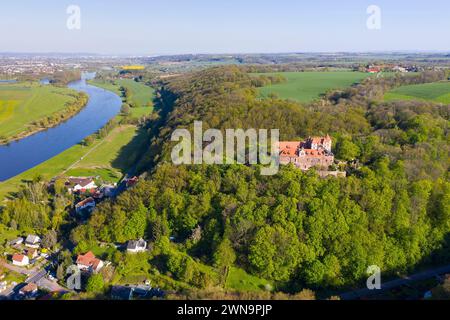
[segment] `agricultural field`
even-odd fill
[[[77,92],[69,89],[34,83],[10,83],[8,84],[0,84],[0,136],[6,138],[14,136],[26,131],[27,126],[34,121],[44,118],[64,109],[67,103],[74,102]]]
[[[133,102],[137,103],[139,107],[152,107],[154,94],[154,89],[140,82],[137,82],[131,79],[124,79],[116,80],[112,82],[95,79],[88,82],[91,84],[100,87],[104,89],[109,90],[121,96],[119,89],[122,86],[128,89],[131,94],[128,98],[128,102]]]
[[[450,81],[441,81],[443,82],[428,83],[424,84],[403,86],[395,89],[385,94],[384,98],[386,101],[405,100],[422,100],[438,102],[446,104],[450,104]]]
[[[338,72],[292,72],[266,73],[263,75],[281,75],[288,81],[281,83],[267,86],[260,88],[260,97],[266,97],[272,93],[278,94],[279,98],[296,100],[300,102],[309,102],[317,98],[329,90],[334,89],[338,89],[348,87],[363,80],[371,74],[360,72],[340,71]]]

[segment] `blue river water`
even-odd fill
[[[68,87],[75,90],[85,92],[89,97],[89,101],[85,107],[78,114],[66,121],[54,127],[6,145],[0,145],[0,181],[4,181],[17,175],[55,156],[74,145],[80,142],[86,137],[96,132],[101,128],[120,111],[122,102],[119,96],[109,91],[87,84],[86,80],[91,78],[95,75],[91,73],[87,73],[83,75],[81,80],[70,83]]]

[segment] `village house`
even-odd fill
[[[67,188],[68,186],[68,191],[71,193],[82,192],[82,193],[90,191],[97,189],[97,186],[92,178],[82,177],[69,177],[66,183]]]
[[[19,294],[26,296],[31,296],[35,295],[38,291],[38,286],[34,283],[28,283],[27,285],[20,289]]]
[[[104,264],[103,261],[95,257],[95,255],[90,251],[83,255],[78,255],[76,262],[79,269],[79,270],[84,271],[93,272],[97,272],[102,268]]]
[[[126,188],[129,188],[135,185],[139,180],[140,179],[136,176],[135,176],[131,178],[126,181]]]
[[[41,242],[41,238],[39,236],[35,235],[28,235],[26,238],[25,242],[25,246],[32,248],[36,248],[35,249],[39,248]]]
[[[14,239],[10,241],[9,240],[9,245],[14,246],[15,246],[19,245],[23,243],[23,238],[21,237],[17,237],[19,238]]]
[[[26,253],[29,259],[33,259],[37,257],[38,257],[38,250],[34,248],[30,248],[26,250]]]
[[[324,137],[310,137],[304,141],[283,141],[279,143],[280,159],[280,163],[285,165],[290,163],[294,164],[298,169],[307,170],[313,167],[326,169],[334,163],[334,156],[331,150],[332,142],[331,137],[328,135]]]
[[[92,210],[95,208],[96,204],[95,200],[91,197],[88,198],[76,204],[75,207],[76,212],[78,213],[83,210],[88,209],[91,211]]]
[[[12,257],[12,261],[13,265],[20,266],[27,266],[29,263],[29,259],[27,256],[20,254],[14,254]]]
[[[142,239],[136,240],[138,241],[133,240],[129,241],[127,245],[127,252],[135,253],[139,252],[143,252],[146,250],[147,246],[147,242],[141,238]]]

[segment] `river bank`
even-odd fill
[[[89,96],[89,100],[84,108],[68,120],[48,129],[39,132],[19,140],[0,146],[0,181],[6,181],[52,158],[73,146],[77,145],[86,138],[102,128],[113,118],[120,112],[122,102],[121,98],[112,92],[101,89],[87,84],[86,80],[94,77],[94,74],[85,74],[81,80],[73,82],[67,86],[71,89]]]

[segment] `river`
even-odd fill
[[[0,181],[4,181],[17,175],[55,156],[74,145],[81,142],[84,138],[94,133],[104,126],[107,122],[120,112],[122,102],[120,97],[109,91],[87,84],[86,80],[93,78],[96,75],[92,73],[85,73],[79,81],[71,82],[68,87],[75,90],[84,92],[89,95],[89,100],[87,104],[78,114],[66,121],[56,126],[17,141],[12,142],[8,145],[0,145]]]

